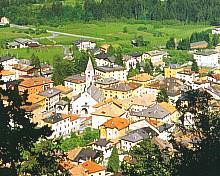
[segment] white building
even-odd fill
[[[16,57],[7,56],[3,56],[1,57],[0,58],[0,62],[5,70],[11,70],[12,69],[12,65],[17,64],[18,63],[18,59],[14,58]]]
[[[9,24],[10,23],[9,19],[5,17],[1,17],[0,20],[0,26],[4,26]]]
[[[210,51],[205,51],[197,52],[193,54],[193,57],[197,63],[198,66],[203,67],[218,67],[219,65],[219,53],[215,51],[212,51],[208,50]]]
[[[161,66],[159,65],[165,66],[165,63],[163,62],[163,58],[166,58],[168,55],[169,54],[165,51],[159,50],[155,50],[153,51],[145,52],[143,55],[143,59],[146,60],[146,59],[150,59],[153,65],[156,66]]]
[[[79,51],[84,50],[84,51],[92,49],[95,49],[96,45],[96,43],[88,40],[77,40],[79,41],[75,41],[74,44],[79,50]]]
[[[220,28],[215,28],[212,30],[212,34],[218,34],[216,35],[220,34]]]
[[[1,80],[4,81],[4,84],[2,88],[5,89],[6,89],[6,83],[9,82],[16,80],[16,76],[15,73],[12,72],[7,70],[4,70],[0,71],[0,73],[1,77],[2,75]]]
[[[69,115],[61,114],[57,113],[59,114],[54,114],[51,116],[45,119],[44,118],[44,122],[50,126],[53,131],[51,138],[58,138],[64,136],[62,137],[66,137],[70,135],[72,131],[73,132],[78,131],[80,128],[80,120],[79,116],[75,115]]]
[[[39,93],[39,95],[40,95],[46,98],[46,111],[50,112],[51,111],[55,110],[56,105],[60,100],[60,96],[61,92],[58,90],[54,88],[50,88],[52,89],[49,89],[45,91]]]
[[[103,154],[104,159],[106,159],[110,157],[111,155],[112,150],[114,145],[113,142],[112,142],[109,140],[104,139],[100,139],[96,141],[92,144],[92,147],[94,150],[101,151]]]
[[[128,71],[132,68],[135,69],[137,64],[137,63],[141,63],[143,61],[142,54],[138,53],[133,53],[135,54],[127,55],[123,56],[123,62],[125,65],[127,71]]]
[[[184,70],[182,71],[178,71],[176,74],[176,78],[184,81],[191,82],[198,77],[199,77],[199,74],[194,72],[190,70]]]

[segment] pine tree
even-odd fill
[[[212,42],[213,42],[213,46],[217,46],[219,43],[219,37],[216,33],[213,37]]]
[[[175,39],[176,38],[172,37],[167,41],[166,46],[166,48],[169,49],[175,49],[176,47]]]
[[[166,89],[163,88],[159,90],[161,91],[159,92],[156,99],[158,103],[159,101],[159,103],[162,102],[168,102],[169,100],[169,98],[167,94]]]
[[[144,72],[147,73],[151,75],[153,75],[153,65],[151,61],[147,61],[144,66]]]
[[[195,60],[194,58],[192,61],[192,63],[191,70],[198,73],[199,72],[199,68],[196,61]]]
[[[112,151],[110,158],[109,156],[108,165],[108,170],[111,172],[117,173],[119,169],[119,158],[118,151],[116,147],[114,147]]]

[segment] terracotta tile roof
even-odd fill
[[[125,92],[137,89],[138,88],[142,85],[138,83],[131,82],[127,83],[129,82],[121,82],[121,83],[107,87],[106,87],[102,89],[109,90],[120,91]]]
[[[82,149],[83,148],[75,148],[73,149],[69,151],[68,150],[67,157],[68,159],[72,161],[73,161],[80,152]]]
[[[106,100],[105,100],[101,102],[100,102],[93,106],[93,108],[97,108],[102,107],[102,106],[107,104],[113,102],[113,99],[111,98]]]
[[[0,75],[5,76],[13,75],[16,74],[8,70],[2,70],[1,72],[0,70]]]
[[[79,119],[79,115],[74,114],[70,116],[70,120],[71,122],[76,120]]]
[[[59,167],[63,170],[69,170],[73,168],[74,167],[76,167],[76,165],[75,165],[70,161],[62,161],[59,163]]]
[[[105,167],[95,163],[96,162],[91,161],[87,161],[83,163],[82,166],[85,170],[86,169],[89,174],[95,173],[101,171],[102,171],[107,169]]]
[[[40,102],[46,99],[45,97],[35,94],[31,94],[28,96],[28,100],[27,101],[33,104],[39,103]]]
[[[160,89],[160,81],[155,81],[151,83],[150,83],[145,86],[145,88],[159,89]]]
[[[71,174],[71,176],[88,176],[88,175],[85,170],[83,166],[81,165],[77,165],[79,166],[76,166],[69,170]]]
[[[93,113],[91,114],[99,116],[114,117],[119,117],[121,116],[126,112],[120,108],[120,107],[115,104],[110,104],[108,105],[107,105],[97,110]]]
[[[199,68],[199,74],[206,74],[210,71],[209,70],[205,68],[201,68],[200,70]]]
[[[220,74],[213,74],[210,76],[217,80],[220,80]]]
[[[176,110],[176,108],[172,105],[166,102],[163,102],[158,104],[167,111],[171,113],[174,113]]]
[[[38,109],[42,107],[42,106],[38,104],[34,104],[32,105],[27,105],[20,107],[23,109],[27,112],[33,112],[33,111]]]
[[[32,71],[30,70],[37,69],[32,66],[21,64],[15,64],[14,66],[13,64],[13,69],[25,72]]]
[[[147,73],[143,73],[139,74],[128,79],[134,81],[145,82],[153,79],[153,76],[152,76]]]
[[[27,88],[32,87],[39,86],[51,83],[53,83],[53,81],[49,79],[42,77],[32,77],[34,78],[26,79],[25,80],[21,82],[19,86],[25,87]]]
[[[62,85],[59,85],[55,87],[56,89],[61,91],[62,94],[67,94],[73,91],[73,89],[66,87]]]
[[[113,118],[104,123],[103,125],[105,128],[109,128],[113,129],[115,128],[119,130],[121,130],[128,127],[130,123],[129,120],[128,120],[124,118],[114,117],[116,118]]]

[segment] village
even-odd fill
[[[70,139],[73,133],[79,136],[86,130],[96,131],[99,133],[98,138],[84,146],[79,146],[66,151],[66,157],[60,161],[60,168],[67,169],[75,176],[83,175],[94,176],[109,176],[114,174],[106,170],[113,150],[116,148],[118,152],[120,162],[130,162],[129,151],[143,140],[148,139],[162,150],[167,148],[172,152],[173,146],[168,142],[171,134],[190,147],[190,143],[194,140],[195,136],[189,133],[187,135],[179,133],[177,126],[180,122],[181,113],[176,109],[176,103],[183,93],[190,90],[202,90],[207,92],[213,97],[210,108],[212,111],[220,110],[220,44],[213,49],[207,49],[208,44],[204,41],[192,43],[189,51],[193,56],[192,60],[183,64],[165,63],[163,59],[170,58],[169,53],[164,49],[146,51],[142,53],[137,52],[127,55],[123,55],[121,64],[118,64],[116,56],[108,56],[108,50],[110,45],[107,43],[98,48],[95,41],[83,39],[72,42],[74,46],[80,51],[91,52],[95,50],[94,55],[94,59],[88,58],[87,66],[84,72],[66,77],[63,84],[55,85],[52,79],[53,71],[53,66],[49,64],[41,64],[40,69],[31,64],[30,58],[19,59],[14,56],[4,55],[0,56],[0,62],[4,69],[0,73],[4,82],[3,89],[17,87],[20,93],[27,91],[29,105],[24,106],[25,111],[33,114],[32,122],[37,123],[39,127],[47,125],[54,131],[49,139]],[[39,47],[41,44],[33,40],[23,38],[19,38],[7,43],[6,48],[11,48],[15,49],[33,47]],[[189,114],[184,120],[185,127],[190,128],[194,125],[193,117]],[[0,25],[9,25],[7,18],[2,18]],[[220,29],[216,28],[212,30],[212,34],[220,34]],[[146,66],[146,61],[152,68],[152,74]],[[131,74],[131,70],[139,69],[137,74]],[[66,57],[73,59],[70,53]]]

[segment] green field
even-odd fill
[[[103,41],[99,41],[98,44],[107,43],[111,44],[114,46],[121,46],[125,51],[136,50],[138,48],[132,49],[130,42],[136,36],[142,35],[146,41],[150,42],[149,48],[142,48],[139,50],[144,50],[149,49],[156,48],[164,46],[167,40],[171,37],[175,37],[178,39],[189,37],[193,32],[197,32],[210,29],[211,27],[207,25],[199,24],[185,25],[178,22],[174,23],[169,23],[163,24],[160,22],[156,22],[152,21],[148,22],[146,21],[145,23],[136,21],[137,22],[99,22],[94,22],[86,23],[82,23],[78,22],[60,26],[55,28],[54,27],[46,26],[40,27],[42,28],[64,32],[69,33],[89,36],[102,38],[106,39]],[[123,33],[123,27],[127,27],[128,33]]]
[[[40,58],[41,62],[46,63],[53,64],[53,60],[55,56],[58,56],[63,57],[63,48],[61,47],[49,47],[47,48],[38,48],[30,49],[32,48],[16,49],[0,49],[0,56],[6,55],[11,54],[9,55],[14,55],[16,57],[20,59],[28,59],[34,54]]]

